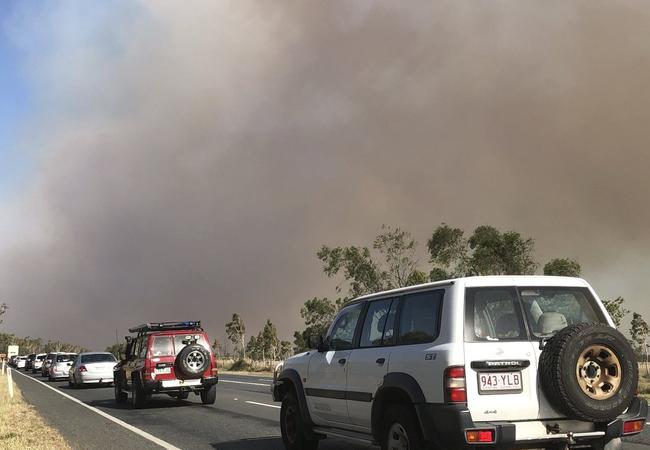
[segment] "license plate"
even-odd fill
[[[155,371],[156,374],[171,374],[171,369],[170,367],[166,367],[164,368],[156,368]]]
[[[502,391],[522,391],[522,381],[521,372],[516,371],[514,372],[479,373],[478,377],[479,385],[479,391],[483,393],[490,393]]]

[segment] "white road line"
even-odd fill
[[[230,380],[225,380],[220,378],[218,383],[232,383],[250,385],[260,386],[269,387],[272,385],[270,384],[266,384],[249,382]]]
[[[87,404],[41,381],[17,371],[14,372],[17,373],[26,378],[38,383],[72,401],[88,409],[113,422],[129,430],[154,443],[168,450],[182,450],[162,440],[113,416]]]
[[[268,407],[277,409],[281,409],[281,406],[274,405],[256,402],[250,401],[245,401],[245,403],[255,405]]]

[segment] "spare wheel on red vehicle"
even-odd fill
[[[178,378],[191,379],[201,378],[202,374],[210,367],[210,352],[208,351],[202,346],[198,344],[191,344],[184,347],[177,356],[175,362],[175,370]]]

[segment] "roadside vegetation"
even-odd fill
[[[41,338],[23,337],[25,338],[18,337],[12,334],[0,333],[0,349],[4,350],[10,345],[18,345],[20,350],[21,354],[40,353],[60,352],[79,353],[88,350],[81,346],[59,341],[50,341],[44,342]]]
[[[650,400],[650,375],[647,373],[650,368],[647,363],[639,364],[639,380],[638,393],[642,396],[649,400]]]
[[[4,374],[0,374],[0,449],[5,450],[16,449],[37,450],[62,449],[71,449],[58,431],[46,424],[33,407],[24,401],[20,391],[14,383],[14,399],[10,399],[8,392],[8,377]]]

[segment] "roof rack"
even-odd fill
[[[174,330],[183,330],[190,329],[194,330],[201,329],[201,321],[185,321],[183,322],[163,322],[155,323],[155,322],[143,324],[129,329],[129,333],[138,333],[155,331]]]

